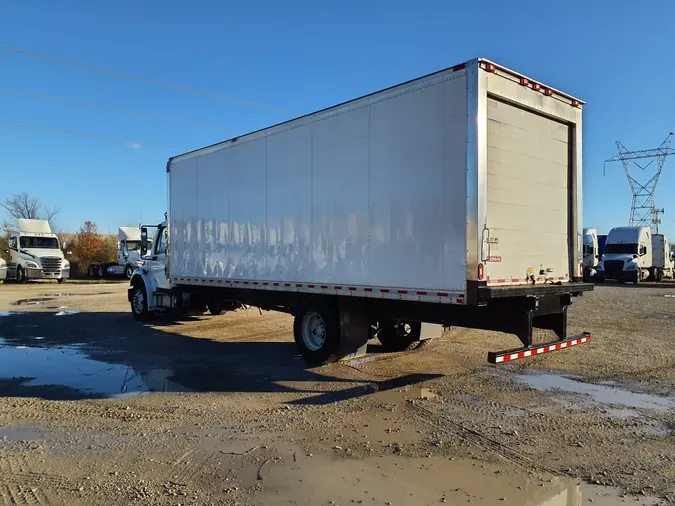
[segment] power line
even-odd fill
[[[35,125],[11,123],[7,122],[0,122],[0,127],[14,128],[21,129],[45,132],[55,134],[89,138],[112,142],[124,143],[133,148],[150,147],[170,149],[177,149],[186,150],[191,149],[184,146],[180,146],[153,142],[144,142],[130,139],[92,134],[88,133],[54,129]]]
[[[30,98],[72,105],[78,107],[89,108],[123,114],[150,118],[169,122],[180,123],[193,126],[208,128],[224,131],[230,131],[239,132],[242,130],[213,124],[193,121],[180,118],[153,114],[124,108],[118,108],[83,102],[76,101],[64,98],[19,90],[0,88],[0,93],[4,93],[18,95]]]
[[[129,79],[187,92],[218,99],[283,113],[295,115],[296,113],[283,109],[256,103],[241,99],[221,95],[184,86],[146,78],[133,75],[64,59],[50,56],[40,53],[28,51],[23,49],[0,45],[0,50],[16,53],[38,59],[41,59],[107,74],[115,76]]]

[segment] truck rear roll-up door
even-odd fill
[[[569,206],[570,134],[568,125],[489,96],[487,114],[487,226],[484,241],[488,285],[509,284],[526,284],[529,276],[534,276],[538,283],[548,280],[565,281],[569,279]]]

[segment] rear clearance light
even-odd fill
[[[583,263],[580,263],[579,266],[579,270],[578,275],[581,276],[583,275],[584,268]]]
[[[530,83],[529,79],[525,78],[526,77],[521,77],[520,80],[520,84],[523,86],[529,86],[530,84]]]
[[[574,98],[571,102],[571,105],[574,107],[580,107],[580,105],[581,105],[579,101],[575,99]]]
[[[542,86],[538,83],[532,83],[532,89],[536,91],[540,91],[542,88]]]
[[[547,88],[544,89],[544,94],[548,96],[552,96],[553,95],[553,91],[551,89]]]
[[[484,276],[484,265],[481,263],[478,264],[477,272],[478,280],[483,280]]]
[[[496,72],[496,67],[495,65],[491,63],[487,63],[485,66],[485,70],[492,73]]]
[[[569,337],[561,341],[556,341],[534,346],[529,348],[524,348],[501,352],[488,352],[488,362],[494,364],[498,364],[554,351],[571,347],[589,342],[592,339],[590,333],[584,333],[575,336]]]

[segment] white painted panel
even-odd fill
[[[314,268],[314,281],[321,283],[358,284],[369,284],[369,247],[369,108],[365,107],[351,112],[320,121],[314,124],[313,144],[313,201],[312,256]]]
[[[446,116],[446,94],[444,85],[435,85],[371,105],[370,188],[371,214],[371,284],[381,286],[444,288],[445,239],[443,234],[445,221],[454,218],[447,216],[444,206],[445,178],[455,176],[461,185],[465,164],[456,166],[457,171],[446,171],[445,159],[448,139],[444,136]],[[449,188],[465,210],[466,184],[455,189]],[[465,274],[461,256],[456,258],[456,267],[464,280]],[[464,229],[458,238],[463,249],[466,235]]]
[[[284,281],[312,281],[312,275],[310,231],[311,227],[311,155],[312,129],[310,125],[278,133],[267,138],[267,268],[267,272],[261,279]]]
[[[490,239],[487,272],[489,283],[526,279],[530,273],[540,279],[540,271],[546,271],[545,277],[559,278],[569,276],[569,165],[568,126],[521,108],[490,98],[488,102],[487,163],[487,192],[488,202],[487,223]]]
[[[229,161],[234,151],[220,151],[198,158],[198,197],[197,244],[194,245],[197,252],[196,263],[190,275],[201,277],[219,277],[224,274],[228,261],[227,248],[229,233],[229,200],[231,169]]]
[[[255,141],[231,146],[231,166],[229,170],[228,183],[230,187],[229,198],[229,229],[227,247],[228,262],[226,268],[226,276],[239,279],[262,279],[266,271],[265,265],[266,257],[264,236],[266,219],[266,147],[267,139],[263,138]]]
[[[193,247],[196,236],[196,222],[198,214],[197,173],[198,159],[190,159],[172,164],[170,191],[170,243],[171,253],[170,264],[172,275],[194,275],[195,259],[196,252]]]

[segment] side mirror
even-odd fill
[[[62,250],[66,250],[67,248],[67,243],[68,242],[64,241],[62,243]]]
[[[127,251],[126,248],[123,252],[123,257],[126,259],[128,259],[129,255],[128,249]]]
[[[141,257],[142,257],[146,256],[148,251],[148,237],[147,228],[142,226],[141,231],[141,253],[140,251]]]

